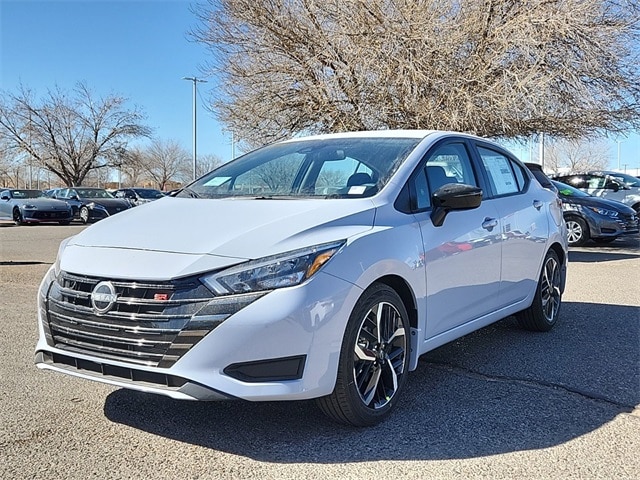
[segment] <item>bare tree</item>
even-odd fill
[[[154,139],[148,148],[138,151],[136,156],[140,166],[145,175],[149,177],[160,190],[164,190],[167,182],[181,182],[189,178],[191,174],[190,154],[177,140],[168,140]]]
[[[563,170],[567,170],[572,172],[592,170],[603,170],[607,168],[611,155],[610,149],[605,142],[584,140],[560,140],[551,142],[547,147],[545,153],[545,164],[546,170],[557,173]]]
[[[222,159],[216,155],[212,154],[204,154],[206,155],[199,156],[196,163],[196,176],[199,177],[211,171],[223,163]]]
[[[47,96],[38,100],[30,90],[22,87],[17,94],[4,94],[0,99],[0,134],[15,152],[26,152],[32,162],[54,173],[68,185],[80,185],[89,171],[109,165],[118,165],[127,149],[127,141],[133,138],[150,134],[149,128],[140,124],[144,117],[139,110],[125,110],[126,99],[116,94],[98,98],[81,82],[70,95],[59,88],[48,92]]]
[[[577,137],[640,127],[639,34],[640,8],[636,0],[394,0],[301,0],[279,1],[239,0],[210,0],[193,8],[201,23],[191,34],[210,48],[214,59],[205,70],[220,80],[211,102],[228,129],[236,132],[246,146],[255,146],[304,132],[314,132],[393,128],[433,128],[466,131],[486,136],[515,138],[543,132],[560,137]]]

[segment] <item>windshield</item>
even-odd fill
[[[619,182],[623,183],[629,187],[640,187],[640,179],[627,174],[615,172],[616,173],[610,173],[609,175]]]
[[[218,168],[179,192],[176,196],[206,198],[252,197],[261,199],[277,197],[298,198],[360,198],[374,195],[386,184],[398,167],[422,139],[416,138],[353,138],[302,140],[271,145],[250,153]]]
[[[12,198],[17,199],[33,198],[44,197],[42,190],[31,190],[21,189],[19,190],[12,190],[11,193]]]
[[[77,190],[79,198],[115,198],[109,193],[103,189],[79,189]]]
[[[573,187],[569,185],[553,180],[552,179],[552,183],[557,187],[559,194],[563,197],[591,197],[591,195]]]

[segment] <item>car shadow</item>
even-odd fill
[[[523,331],[511,317],[430,352],[422,357],[416,370],[411,373],[397,408],[387,420],[371,428],[352,428],[333,423],[323,416],[312,401],[253,403],[242,401],[204,403],[174,400],[166,397],[122,389],[114,391],[106,399],[103,411],[109,420],[166,438],[263,461],[283,463],[342,463],[383,460],[418,460],[459,459],[546,448],[569,441],[599,428],[640,403],[640,385],[638,341],[640,336],[637,307],[570,303],[563,304],[560,322],[551,332],[542,334]]]

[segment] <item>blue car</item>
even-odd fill
[[[50,198],[45,197],[41,190],[23,189],[8,189],[0,191],[0,219],[12,220],[17,224],[27,224],[32,223],[55,222],[64,225],[68,225],[73,218],[72,209],[66,202]]]
[[[557,189],[563,208],[563,215],[567,228],[569,246],[582,246],[591,239],[597,243],[608,243],[623,235],[638,234],[639,230],[638,216],[632,208],[620,202],[593,196],[569,185],[553,180],[553,184]]]

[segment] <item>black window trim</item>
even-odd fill
[[[483,195],[483,201],[489,198],[487,184],[487,180],[483,174],[482,164],[478,164],[478,154],[471,142],[470,138],[452,135],[440,139],[429,148],[424,154],[408,178],[395,201],[394,206],[398,211],[408,214],[413,214],[429,212],[434,208],[430,205],[424,208],[416,209],[417,201],[417,195],[414,188],[416,177],[426,166],[427,159],[430,157],[433,151],[445,145],[452,144],[462,144],[466,150],[476,181],[478,187],[482,189]]]
[[[484,184],[483,191],[486,189],[487,195],[483,195],[483,199],[491,199],[506,198],[511,196],[522,195],[528,192],[531,184],[531,180],[533,175],[526,166],[509,151],[497,145],[479,140],[472,139],[473,146],[472,150],[475,157],[475,161],[479,167]],[[516,192],[509,193],[498,195],[494,190],[483,163],[479,148],[491,150],[502,155],[512,162],[519,166],[525,178],[525,185]],[[513,165],[509,164],[516,181],[518,180],[516,175],[513,171]]]

